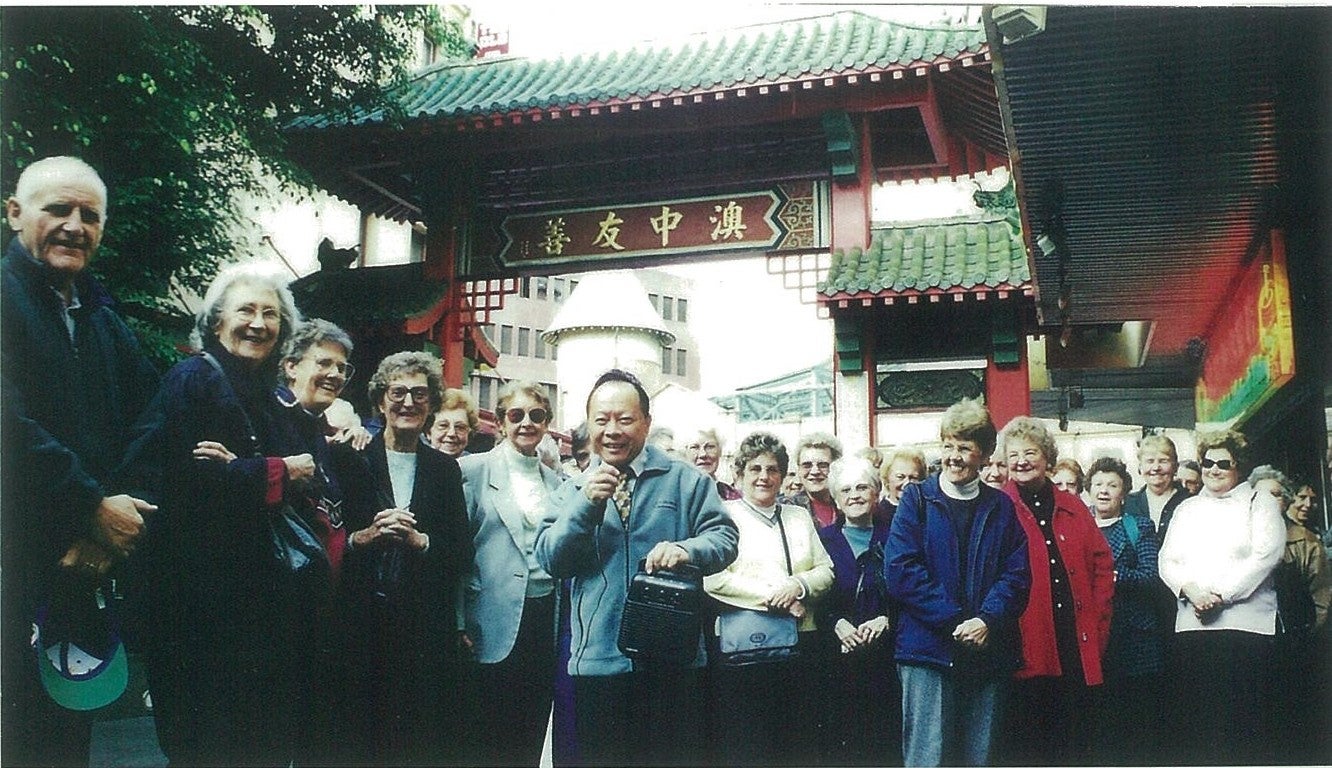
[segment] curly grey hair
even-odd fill
[[[281,320],[276,349],[283,349],[300,321],[301,317],[287,282],[280,274],[255,262],[246,262],[225,267],[214,279],[206,293],[190,337],[190,344],[200,350],[208,343],[216,339],[216,332],[221,320],[221,315],[230,292],[237,285],[244,284],[272,290],[278,299]]]
[[[1283,499],[1288,503],[1294,500],[1295,487],[1290,479],[1282,472],[1271,465],[1262,465],[1255,468],[1249,475],[1247,481],[1250,486],[1255,486],[1257,482],[1269,479],[1276,480],[1280,487]]]
[[[1053,467],[1058,461],[1058,449],[1053,436],[1045,425],[1040,421],[1034,418],[1026,416],[1018,416],[1011,420],[1004,428],[1001,434],[1001,444],[1006,455],[1008,442],[1014,440],[1026,440],[1036,445],[1043,455],[1048,466]]]
[[[749,462],[766,453],[773,455],[777,462],[781,474],[785,477],[789,464],[789,457],[786,447],[778,437],[768,432],[756,432],[747,436],[736,448],[733,463],[736,478],[743,476],[745,467]]]
[[[882,483],[879,471],[875,468],[870,460],[860,457],[848,457],[834,463],[830,469],[828,486],[840,506],[842,499],[841,488],[863,481],[869,484],[873,490],[873,498],[877,499],[878,495],[882,488]]]
[[[429,415],[425,428],[429,429],[433,416],[437,412],[442,401],[443,386],[442,379],[442,363],[437,357],[425,352],[409,352],[404,351],[392,354],[383,359],[368,383],[368,396],[372,412],[379,412],[386,392],[393,378],[405,375],[422,374],[426,376],[429,393]]]
[[[832,461],[838,461],[843,456],[843,448],[841,442],[833,435],[821,432],[816,432],[805,436],[798,442],[795,454],[796,460],[800,462],[800,456],[806,448],[819,448],[828,450]]]

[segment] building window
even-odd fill
[[[558,345],[552,344],[549,348],[550,351],[549,358],[553,361],[558,359]]]
[[[677,305],[677,312],[676,319],[681,322],[687,322],[687,309],[688,303],[686,298],[678,298],[676,303]]]
[[[663,374],[670,374],[672,371],[672,364],[673,360],[672,349],[669,347],[663,347],[662,350],[661,362]]]
[[[500,325],[500,354],[513,354],[513,326],[505,325]]]
[[[652,305],[655,311],[659,311],[660,307],[660,297],[656,294],[649,294],[649,298]]]
[[[477,400],[478,407],[488,410],[493,410],[493,398],[495,394],[494,385],[494,380],[488,377],[478,377]]]
[[[540,329],[536,329],[534,337],[534,358],[543,359],[546,357],[546,344],[543,338],[544,331]]]
[[[543,276],[532,278],[535,284],[534,291],[534,298],[538,300],[546,300],[548,291],[548,278]]]
[[[667,296],[662,296],[661,313],[662,318],[666,320],[671,320],[674,312],[674,298]]]
[[[519,293],[522,298],[530,298],[531,294],[531,285],[529,277],[521,277],[519,280]]]
[[[684,377],[687,371],[686,356],[686,351],[683,349],[676,349],[676,363],[675,374]]]
[[[521,327],[518,329],[517,350],[518,356],[529,356],[531,329],[527,328]]]
[[[552,278],[551,283],[551,300],[557,303],[562,303],[565,297],[565,280],[562,278]]]
[[[578,287],[579,281],[575,279],[569,279],[569,290],[570,296],[573,291]]]

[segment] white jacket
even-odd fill
[[[1212,496],[1206,491],[1181,503],[1175,512],[1159,554],[1159,576],[1177,596],[1184,585],[1191,582],[1222,597],[1223,605],[1207,623],[1200,622],[1188,600],[1179,597],[1175,632],[1199,630],[1238,630],[1267,635],[1274,635],[1277,603],[1272,574],[1282,557],[1285,541],[1284,523],[1275,499],[1270,494],[1258,493],[1247,483],[1241,483],[1224,495]]]

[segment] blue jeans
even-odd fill
[[[989,763],[1002,681],[994,678],[958,676],[947,670],[899,663],[903,708],[903,753],[905,766],[984,765]]]

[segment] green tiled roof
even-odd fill
[[[402,89],[398,100],[410,118],[469,118],[524,111],[619,103],[794,81],[802,78],[892,70],[952,61],[979,54],[985,49],[984,30],[976,26],[927,27],[903,25],[858,12],[844,11],[826,16],[758,25],[697,35],[675,46],[656,45],[548,60],[509,58],[440,65],[424,70]],[[298,119],[294,127],[325,127],[336,122],[317,116]],[[378,123],[384,115],[375,112],[352,120],[358,123]]]
[[[1006,219],[927,224],[874,230],[869,248],[834,251],[827,278],[819,286],[819,292],[828,298],[841,294],[904,295],[934,290],[970,290],[978,288],[1014,288],[1030,283],[1030,272],[1021,233]]]

